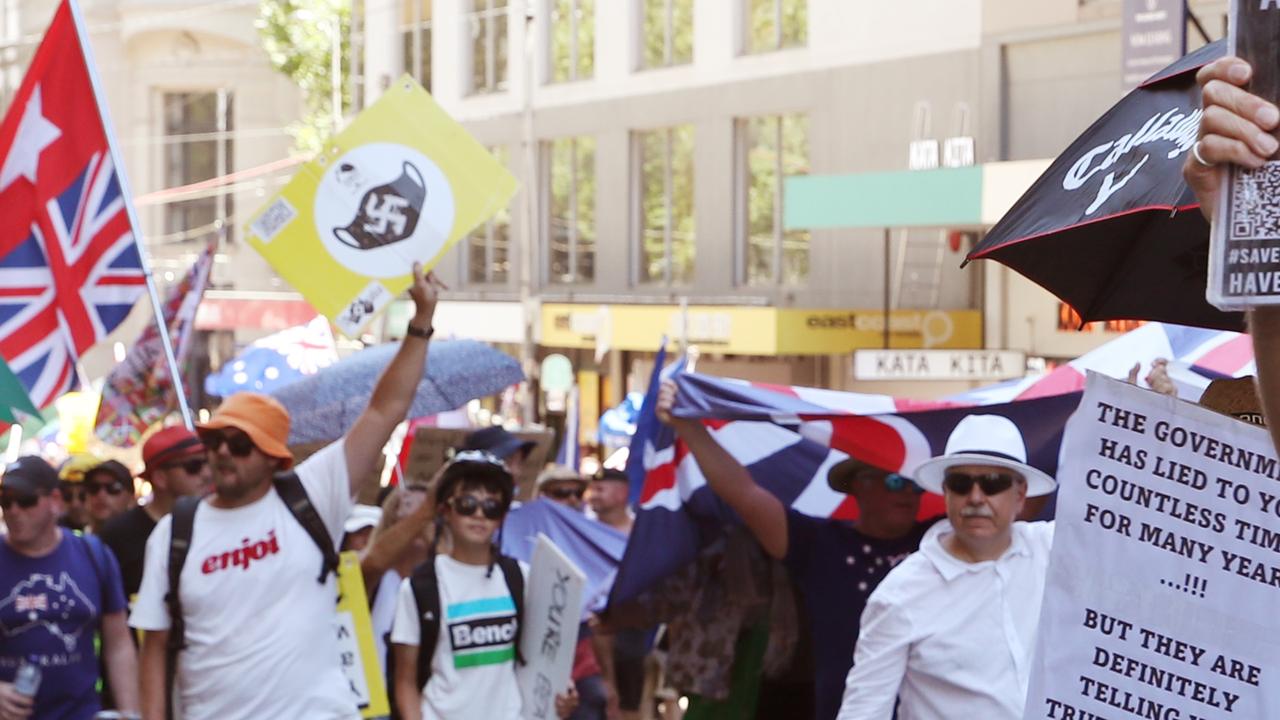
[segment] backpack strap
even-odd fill
[[[168,567],[168,590],[165,601],[170,617],[170,627],[166,649],[166,717],[173,720],[174,697],[179,653],[185,646],[185,622],[180,599],[180,576],[191,546],[195,515],[200,502],[200,497],[183,497],[176,500],[171,515],[171,536]]]
[[[431,667],[441,624],[441,607],[434,555],[414,570],[410,578],[410,584],[418,611],[420,630],[417,668],[418,688],[424,688],[432,673]]]
[[[521,639],[521,633],[523,626],[524,592],[524,575],[518,561],[514,558],[504,555],[498,555],[497,563],[502,572],[516,609],[516,632],[514,638],[515,661],[520,665],[524,665],[525,661],[520,651]]]
[[[322,553],[322,566],[316,581],[323,585],[330,572],[337,574],[339,563],[339,557],[329,532],[296,473],[292,471],[276,474],[272,481],[277,492],[291,513],[312,539]]]
[[[103,546],[99,539],[79,531],[71,531],[75,536],[79,538],[93,568],[100,589],[99,616],[98,624],[101,628],[103,611],[108,594],[107,581],[103,568],[105,561],[101,554]]]

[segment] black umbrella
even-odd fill
[[[1140,319],[1231,330],[1243,329],[1242,314],[1219,311],[1205,300],[1208,259],[1209,228],[1180,170],[1198,135],[1201,101],[1194,70],[1225,54],[1225,41],[1218,41],[1185,56],[1131,92],[1070,145],[969,254],[966,261],[981,257],[997,260],[1033,280],[1073,307],[1084,320]]]

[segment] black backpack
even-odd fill
[[[173,719],[173,698],[179,652],[185,648],[185,620],[182,610],[179,592],[181,572],[189,551],[193,534],[194,520],[201,498],[184,496],[176,501],[172,511],[171,541],[169,550],[168,589],[165,599],[170,614],[171,624],[166,651],[166,710],[168,718]],[[323,586],[330,572],[337,573],[339,558],[328,531],[296,473],[290,471],[277,474],[273,479],[273,485],[290,512],[316,544],[322,555],[322,563],[317,582]]]
[[[410,584],[419,613],[420,632],[417,668],[417,688],[424,688],[431,675],[431,665],[440,630],[441,606],[434,557],[415,569],[410,578]],[[496,565],[500,568],[516,609],[516,632],[513,640],[517,664],[525,664],[520,652],[520,636],[523,625],[524,593],[524,577],[518,561],[505,555],[498,555]],[[394,668],[388,663],[388,676],[394,680]]]

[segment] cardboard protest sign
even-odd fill
[[[335,622],[335,631],[338,637],[342,670],[363,718],[385,717],[390,711],[382,666],[377,656],[367,598],[357,553],[351,551],[341,553],[338,577],[339,599]]]
[[[1024,718],[1030,719],[1143,718],[1179,720],[1280,717],[1280,613],[1274,611],[1280,596],[1280,532],[1273,531],[1280,508],[1280,469],[1266,430],[1221,414],[1091,373],[1079,409],[1068,423],[1063,443],[1056,525]]]
[[[319,154],[303,166],[286,187],[253,216],[246,231],[250,244],[321,313],[349,337],[357,337],[370,320],[412,283],[411,265],[418,260],[429,270],[467,233],[507,205],[516,189],[516,179],[460,125],[447,115],[421,86],[406,74],[364,111]]]
[[[425,484],[431,481],[438,469],[448,461],[450,449],[459,447],[474,429],[419,427],[415,431],[412,445],[409,452],[409,459],[404,469],[405,481]],[[526,500],[531,498],[532,488],[537,475],[542,469],[547,461],[554,436],[550,430],[518,431],[513,433],[517,438],[535,442],[535,446],[515,479],[517,487],[516,498]]]
[[[524,720],[550,720],[557,717],[553,698],[569,687],[581,614],[581,597],[585,583],[585,576],[545,535],[539,534],[534,550],[526,589],[520,649],[525,664],[516,669],[521,690]]]

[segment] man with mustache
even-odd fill
[[[1015,521],[1027,498],[1050,494],[1056,487],[1055,479],[1028,464],[1024,439],[1013,421],[998,415],[972,415],[963,419],[950,435],[944,455],[925,462],[916,470],[916,481],[928,491],[944,495],[948,518],[934,525],[921,541],[920,550],[893,569],[870,597],[863,612],[853,667],[847,678],[839,720],[890,720],[898,702],[898,717],[907,720],[946,720],[951,719],[1020,720],[1023,716],[1036,631],[1053,533],[1053,523]]]
[[[405,338],[375,386],[366,408],[343,437],[294,467],[288,443],[290,420],[287,410],[271,397],[252,393],[232,394],[197,431],[212,470],[213,492],[191,507],[186,500],[160,521],[148,539],[142,583],[129,623],[144,632],[141,660],[142,711],[146,720],[180,717],[186,719],[359,720],[360,712],[342,670],[340,646],[334,629],[337,589],[331,561],[354,502],[394,428],[403,420],[424,372],[439,284],[415,262],[410,293],[416,307]],[[170,577],[170,557],[177,555],[173,570],[180,583]],[[170,633],[184,642],[169,648]],[[286,501],[285,496],[299,494],[303,500]]]

